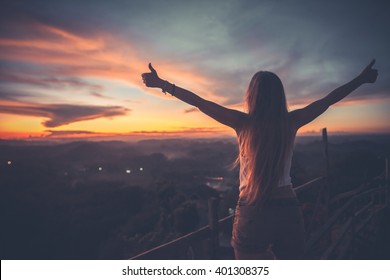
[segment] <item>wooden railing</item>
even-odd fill
[[[209,225],[174,240],[151,249],[131,258],[132,259],[171,259],[171,257],[176,258],[181,255],[191,254],[192,248],[195,244],[205,240],[209,240],[209,246],[210,250],[209,254],[211,259],[217,259],[218,253],[219,242],[218,238],[220,230],[231,227],[232,223],[233,215],[230,215],[222,219],[218,220],[216,215],[217,211],[216,210],[218,202],[216,198],[209,198],[209,213],[213,213],[209,215]]]
[[[337,257],[342,258],[346,253],[353,242],[353,237],[367,225],[375,214],[379,210],[390,206],[390,193],[387,166],[387,159],[385,170],[385,180],[376,187],[368,190],[363,190],[366,188],[359,188],[354,191],[341,194],[329,201],[329,181],[330,173],[329,166],[327,132],[325,127],[322,131],[325,165],[323,175],[295,188],[295,191],[298,196],[309,190],[316,189],[318,192],[316,201],[313,212],[306,223],[307,237],[307,243],[305,257],[309,259],[316,258],[334,258],[337,252]],[[209,221],[208,225],[198,230],[142,253],[131,258],[132,259],[172,259],[195,258],[194,253],[195,249],[203,246],[206,240],[208,253],[202,254],[201,258],[210,259],[217,259],[221,257],[219,252],[220,246],[220,241],[219,239],[221,231],[231,231],[234,215],[227,216],[222,219],[218,220],[218,200],[215,198],[210,198],[208,203],[209,209]],[[322,227],[316,229],[314,225],[314,221],[320,211],[324,212],[325,221]],[[330,215],[330,206],[336,205],[339,200],[348,198],[348,201]],[[335,226],[339,230],[335,236]],[[340,246],[343,240],[348,242],[343,242],[343,246]]]
[[[190,233],[167,243],[163,244],[152,249],[144,252],[131,258],[132,259],[173,259],[182,258],[187,255],[191,255],[192,248],[194,247],[202,241],[207,240],[209,241],[208,247],[210,251],[208,255],[210,259],[219,259],[219,232],[226,230],[231,230],[233,222],[233,214],[218,220],[217,213],[218,200],[215,198],[210,198],[208,203],[209,207],[209,224],[206,226],[196,231]],[[296,191],[298,195],[306,190],[314,187],[325,180],[325,177],[320,177],[296,188]],[[316,213],[312,214],[316,216]]]
[[[371,189],[363,191],[350,197],[346,203],[342,207],[338,208],[328,221],[311,236],[306,245],[306,258],[313,259],[322,259],[337,258],[342,259],[346,256],[354,242],[356,237],[371,221],[378,212],[390,205],[389,196],[390,191],[388,180],[384,180],[379,182],[377,186]]]

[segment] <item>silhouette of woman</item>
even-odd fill
[[[332,91],[323,98],[316,101],[303,108],[289,112],[287,108],[285,94],[281,80],[273,73],[266,71],[257,72],[250,81],[245,97],[246,113],[226,108],[210,101],[206,100],[191,92],[167,81],[160,79],[155,69],[149,64],[150,73],[143,73],[142,78],[146,86],[159,88],[181,100],[200,109],[204,113],[219,122],[234,129],[237,135],[239,150],[239,154],[236,162],[240,164],[240,191],[235,213],[231,244],[234,249],[236,259],[302,259],[304,251],[304,226],[300,207],[291,183],[290,170],[294,141],[298,129],[312,121],[327,110],[331,106],[365,83],[375,83],[379,71],[372,68],[376,60],[372,60],[356,78]]]

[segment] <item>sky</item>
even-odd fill
[[[60,1],[38,0],[30,1],[2,1],[0,15],[0,139],[110,138],[115,139],[129,139],[136,137],[209,137],[235,135],[231,129],[202,114],[199,110],[155,89],[147,88],[142,84],[141,74],[148,71],[147,64],[151,62],[161,78],[188,89],[204,98],[233,109],[242,110],[244,93],[253,74],[260,70],[273,71],[283,80],[290,111],[303,107],[357,76],[374,57],[379,74],[376,84],[365,84],[313,122],[300,129],[299,134],[319,134],[320,128],[327,127],[329,133],[390,133],[390,38],[388,31],[390,27],[390,4],[386,1],[306,1],[218,0],[177,1],[72,0]]]

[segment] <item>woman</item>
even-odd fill
[[[304,251],[304,226],[299,204],[291,184],[290,171],[294,140],[298,129],[307,124],[326,111],[329,107],[345,97],[364,83],[375,83],[379,71],[372,68],[376,60],[372,60],[370,64],[354,79],[331,92],[323,98],[316,101],[301,109],[288,112],[284,90],[282,83],[274,73],[263,71],[256,73],[251,80],[245,95],[246,113],[226,108],[210,101],[206,100],[191,92],[167,81],[160,79],[155,69],[149,64],[150,73],[142,74],[143,81],[147,87],[161,88],[164,93],[168,92],[177,98],[200,109],[204,113],[221,123],[235,129],[238,138],[239,154],[237,161],[240,165],[240,192],[235,214],[231,243],[235,252],[236,259],[302,259]]]

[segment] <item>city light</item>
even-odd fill
[[[129,174],[131,173],[131,170],[130,169],[126,169],[126,173]]]
[[[7,161],[7,165],[11,165],[12,163],[12,161]]]
[[[141,166],[139,170],[142,171],[143,171],[143,168]]]
[[[98,170],[101,171],[104,169],[101,167],[99,167]]]

